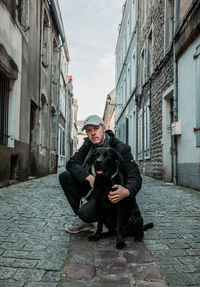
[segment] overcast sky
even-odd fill
[[[115,50],[118,34],[118,25],[120,24],[122,17],[122,7],[126,0],[59,0],[60,7],[70,56],[69,71],[73,78],[74,96],[78,101],[79,110],[78,111],[78,119],[81,120],[85,119],[89,114],[98,114],[102,118],[107,94],[115,87],[114,73],[115,67]]]

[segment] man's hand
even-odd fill
[[[95,177],[93,175],[89,175],[84,179],[88,181],[92,189],[94,188],[94,183]]]
[[[120,201],[129,196],[130,192],[128,189],[120,185],[115,184],[112,188],[113,188],[117,189],[114,191],[110,191],[108,197],[108,198],[112,203],[116,203]]]

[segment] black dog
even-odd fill
[[[93,153],[90,159],[91,169],[92,173],[96,176],[95,178],[94,187],[92,194],[96,201],[98,206],[98,222],[97,229],[95,234],[89,237],[89,240],[93,240],[96,241],[103,237],[106,237],[117,233],[117,238],[116,249],[122,249],[126,246],[124,238],[127,236],[134,236],[136,240],[142,240],[144,234],[144,230],[153,227],[153,224],[150,224],[143,226],[143,220],[139,210],[139,207],[134,199],[133,205],[129,203],[131,202],[126,198],[114,204],[109,201],[108,196],[109,192],[111,191],[114,184],[118,184],[124,186],[125,184],[123,175],[120,171],[120,166],[123,162],[123,159],[120,154],[116,152],[113,148],[97,148]],[[105,224],[109,231],[106,233],[102,233],[103,223]]]

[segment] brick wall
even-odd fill
[[[150,98],[151,105],[150,118],[150,159],[145,159],[138,161],[142,173],[158,179],[163,179],[162,160],[162,153],[164,152],[162,149],[162,98],[163,93],[173,84],[173,70],[172,51],[170,51],[166,57],[164,54],[164,32],[165,0],[155,0],[153,1],[145,1],[148,3],[146,8],[146,21],[143,25],[141,17],[143,8],[141,5],[145,2],[139,1],[138,43],[138,91],[141,95],[141,103],[137,110],[141,109],[149,96]],[[145,45],[147,49],[147,44],[148,34],[152,26],[152,61],[153,71],[151,76],[149,79],[146,72],[144,86],[140,88],[140,63],[141,59],[140,54]]]

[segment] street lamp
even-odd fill
[[[118,106],[124,106],[122,104],[118,104],[116,103],[112,104],[111,102],[111,98],[109,93],[107,96],[107,102],[109,105]]]

